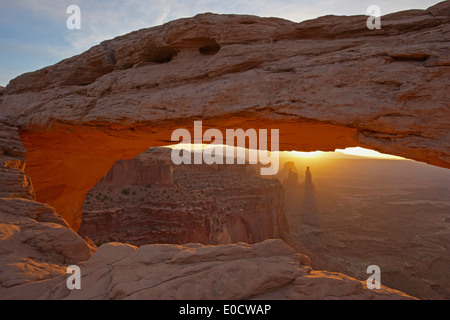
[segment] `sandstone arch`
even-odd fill
[[[366,30],[366,16],[344,17],[328,16],[298,24],[280,19],[233,15],[204,14],[188,19],[180,19],[155,28],[145,29],[105,42],[80,55],[35,72],[22,75],[11,82],[0,96],[0,113],[2,121],[20,129],[22,141],[27,150],[25,170],[32,179],[38,200],[54,206],[75,230],[79,227],[81,207],[85,194],[111,167],[116,159],[134,157],[149,147],[167,145],[172,131],[177,128],[192,128],[194,119],[202,119],[205,126],[220,128],[280,128],[280,146],[282,150],[325,151],[354,146],[362,146],[443,167],[450,168],[450,130],[448,92],[450,75],[448,50],[450,11],[448,1],[425,10],[412,10],[384,16],[382,30]]]

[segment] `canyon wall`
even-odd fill
[[[151,156],[145,153],[129,160],[117,160],[113,167],[111,169],[102,179],[99,183],[102,186],[110,185],[113,186],[123,186],[135,184],[142,185],[158,185],[169,186],[173,185],[173,167],[170,155],[157,149],[152,149]]]
[[[273,238],[279,238],[288,231],[287,223],[284,215],[284,191],[279,181],[259,178],[250,165],[205,165],[187,164],[173,165],[171,159],[171,150],[166,148],[152,148],[132,160],[119,160],[102,180],[88,193],[84,206],[81,226],[78,232],[83,237],[87,236],[99,244],[113,241],[141,245],[155,243],[183,244],[190,243],[215,244],[227,244],[241,242],[254,243]]]
[[[67,264],[81,264],[88,260],[96,249],[93,245],[88,244],[73,231],[62,217],[50,206],[35,201],[34,190],[30,179],[24,172],[26,151],[21,142],[18,130],[0,121],[0,299],[13,297],[15,290],[18,286],[36,282],[46,282],[47,284],[35,289],[34,294],[37,296],[44,293],[51,286],[55,284],[54,278],[65,274]]]

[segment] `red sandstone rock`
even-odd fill
[[[0,123],[0,165],[0,279],[0,298],[13,298],[5,292],[19,285],[29,283],[51,279],[65,273],[65,264],[80,263],[89,259],[95,249],[91,247],[73,231],[62,217],[50,206],[35,201],[33,188],[30,180],[23,170],[25,163],[23,159],[25,152],[16,129]]]
[[[104,243],[113,241],[130,243],[137,246],[155,243],[183,244],[187,243],[218,244],[226,244],[240,242],[253,243],[282,236],[288,232],[286,219],[284,215],[284,190],[277,180],[264,179],[254,174],[250,165],[171,165],[171,149],[163,148],[152,148],[132,160],[119,160],[103,179],[88,193],[84,206],[82,222],[78,233],[83,236],[88,236],[98,243]]]
[[[173,185],[173,165],[169,154],[161,153],[162,149],[154,148],[130,160],[118,160],[111,169],[99,183],[99,184],[103,186],[109,185],[126,187],[125,186],[133,184],[144,186],[149,185],[158,185],[169,186]]]
[[[300,255],[280,240],[268,240],[261,243],[250,245],[242,243],[233,245],[213,246],[191,245],[182,246],[170,245],[149,245],[138,248],[133,246],[115,243],[103,245],[81,269],[83,290],[68,291],[63,276],[61,282],[40,298],[47,299],[146,299],[152,300],[171,299],[185,300],[260,299],[414,299],[400,292],[384,287],[378,291],[369,291],[364,283],[338,273],[332,273],[320,271],[312,271],[308,264],[307,257]]]

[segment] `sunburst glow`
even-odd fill
[[[339,152],[344,154],[363,157],[376,158],[391,159],[404,160],[405,158],[400,157],[386,154],[380,153],[376,151],[359,147],[353,147],[355,148],[337,149],[336,148],[336,152]]]

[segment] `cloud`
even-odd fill
[[[348,15],[359,14],[365,14],[366,8],[373,3],[381,7],[383,14],[409,8],[424,8],[439,2],[435,0],[398,0],[394,2],[386,0],[347,0],[343,1],[331,0],[319,1],[297,0],[259,0],[237,1],[202,0],[132,0],[126,1],[112,0],[108,1],[102,0],[93,1],[89,0],[63,0],[56,2],[52,0],[14,0],[14,5],[17,10],[26,10],[54,24],[65,34],[65,39],[73,51],[85,50],[102,41],[139,29],[158,25],[178,18],[192,16],[199,13],[209,12],[222,13],[250,14],[262,16],[272,16],[284,18],[297,22],[328,14]],[[78,5],[81,9],[82,27],[80,31],[67,32],[65,22],[68,16],[65,9],[72,4]]]

